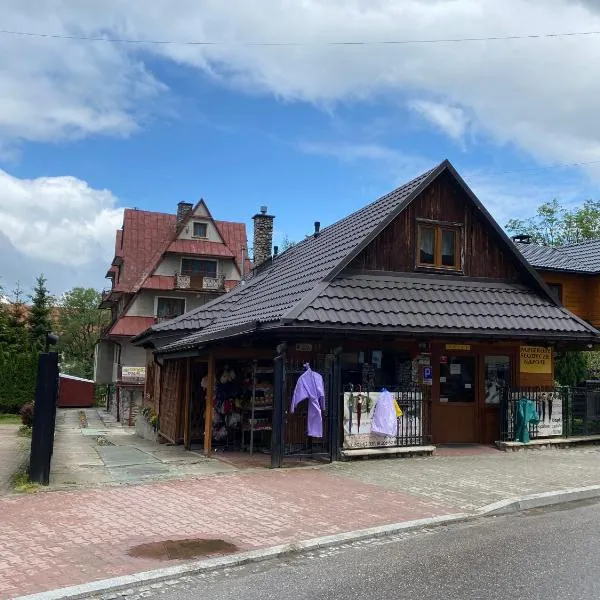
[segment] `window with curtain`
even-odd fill
[[[448,270],[460,270],[462,265],[460,260],[461,250],[461,227],[427,222],[418,224],[418,241],[419,247],[417,266]]]
[[[159,297],[157,300],[157,317],[160,319],[170,319],[179,316],[185,312],[185,299],[181,298]]]

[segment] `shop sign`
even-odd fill
[[[146,369],[145,367],[134,367],[122,366],[121,381],[126,382],[140,383],[145,381]]]
[[[313,348],[312,344],[308,343],[297,343],[296,346],[296,351],[301,352],[312,352]]]
[[[440,364],[448,364],[448,357],[446,356],[441,356],[440,359]]]
[[[448,350],[452,350],[459,351],[457,350],[463,351],[467,351],[471,350],[471,346],[468,344],[446,344],[445,348]]]
[[[520,347],[520,372],[525,373],[547,374],[551,374],[552,370],[552,351],[550,348],[527,346]]]

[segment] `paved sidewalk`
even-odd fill
[[[510,454],[499,453],[398,460],[368,461],[294,470],[247,470],[177,481],[166,481],[82,491],[60,491],[0,499],[0,599],[177,564],[152,558],[134,558],[129,552],[138,544],[195,538],[227,540],[241,550],[257,549],[370,527],[474,510],[497,500],[514,498],[530,493],[600,484],[600,447]]]
[[[81,427],[79,416],[82,409],[59,409],[57,413],[55,443],[51,466],[50,489],[86,488],[91,486],[110,485],[195,476],[234,471],[232,467],[214,459],[209,459],[199,454],[187,452],[180,446],[160,445],[137,436],[132,428],[125,428],[107,423],[100,417],[97,408],[83,409],[87,419],[87,427]]]
[[[19,425],[0,425],[0,497],[11,492],[11,480],[12,476],[27,459],[27,448],[30,443],[29,438],[22,438],[18,436]]]

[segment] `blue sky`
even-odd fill
[[[276,244],[285,236],[296,240],[311,231],[313,220],[327,225],[448,157],[501,224],[511,217],[529,216],[539,203],[557,196],[567,205],[599,197],[600,126],[595,115],[598,83],[579,71],[584,56],[587,64],[600,52],[600,38],[430,45],[333,47],[319,41],[347,39],[414,39],[528,33],[535,31],[586,31],[600,24],[600,15],[582,3],[553,0],[554,10],[550,16],[542,1],[511,0],[504,11],[484,0],[475,6],[466,0],[447,2],[376,0],[289,2],[266,0],[264,16],[256,15],[249,0],[234,0],[237,11],[226,11],[219,2],[155,2],[155,11],[145,11],[141,2],[132,2],[122,14],[116,1],[76,3],[65,0],[49,15],[46,3],[8,1],[8,30],[171,40],[224,39],[223,45],[208,49],[182,45],[130,47],[102,42],[0,36],[0,86],[8,92],[0,104],[0,283],[10,290],[18,279],[26,289],[38,272],[44,271],[55,294],[77,284],[102,288],[123,206],[174,213],[177,201],[204,198],[216,219],[245,221],[251,235],[251,216],[264,204],[276,217]],[[246,47],[240,41],[298,40],[298,48]],[[513,15],[529,12],[529,28]],[[176,7],[190,19],[176,19]]]

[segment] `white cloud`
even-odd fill
[[[461,141],[468,127],[468,120],[464,112],[461,108],[427,100],[414,100],[409,102],[409,107],[450,137],[457,141]]]
[[[165,88],[146,68],[143,63],[121,46],[107,43],[84,43],[77,41],[0,35],[0,90],[0,151],[11,154],[11,145],[24,141],[57,141],[63,139],[75,139],[94,134],[128,135],[138,127],[138,123],[147,114],[146,101]],[[40,4],[34,1],[5,0],[2,10],[3,29],[61,34],[71,34],[77,31],[77,15],[67,10],[70,2]]]
[[[259,11],[255,0],[178,0],[175,10],[171,0],[96,0],[43,3],[32,0],[7,0],[3,5],[3,28],[96,36],[104,34],[126,38],[225,42],[215,46],[173,45],[131,45],[0,36],[0,53],[11,58],[0,65],[0,145],[8,139],[54,139],[98,133],[127,134],[137,127],[145,111],[157,108],[147,103],[161,87],[149,70],[155,57],[202,71],[221,83],[249,92],[269,93],[287,101],[305,101],[330,108],[337,103],[371,99],[381,94],[408,102],[454,139],[458,139],[468,125],[490,136],[500,144],[513,143],[545,163],[600,160],[600,121],[597,116],[600,81],[592,71],[600,59],[600,36],[543,39],[429,44],[334,46],[326,44],[335,40],[378,42],[393,40],[477,37],[577,31],[600,30],[600,13],[594,4],[564,0],[326,0],[261,0]],[[300,42],[300,46],[268,47],[242,45],[254,41]],[[431,98],[443,98],[443,104],[432,102]]]
[[[101,281],[112,256],[115,231],[121,226],[123,211],[117,207],[117,199],[110,191],[93,189],[85,181],[72,177],[48,177],[33,179],[19,179],[0,169],[0,234],[4,239],[0,262],[0,272],[7,279],[15,279],[14,267],[19,260],[20,270],[32,270],[23,274],[23,280],[30,280],[42,270],[51,281],[51,274],[61,272],[61,281],[67,271],[71,276],[71,285],[78,285],[80,280],[91,281],[90,273],[95,272],[95,281]]]

